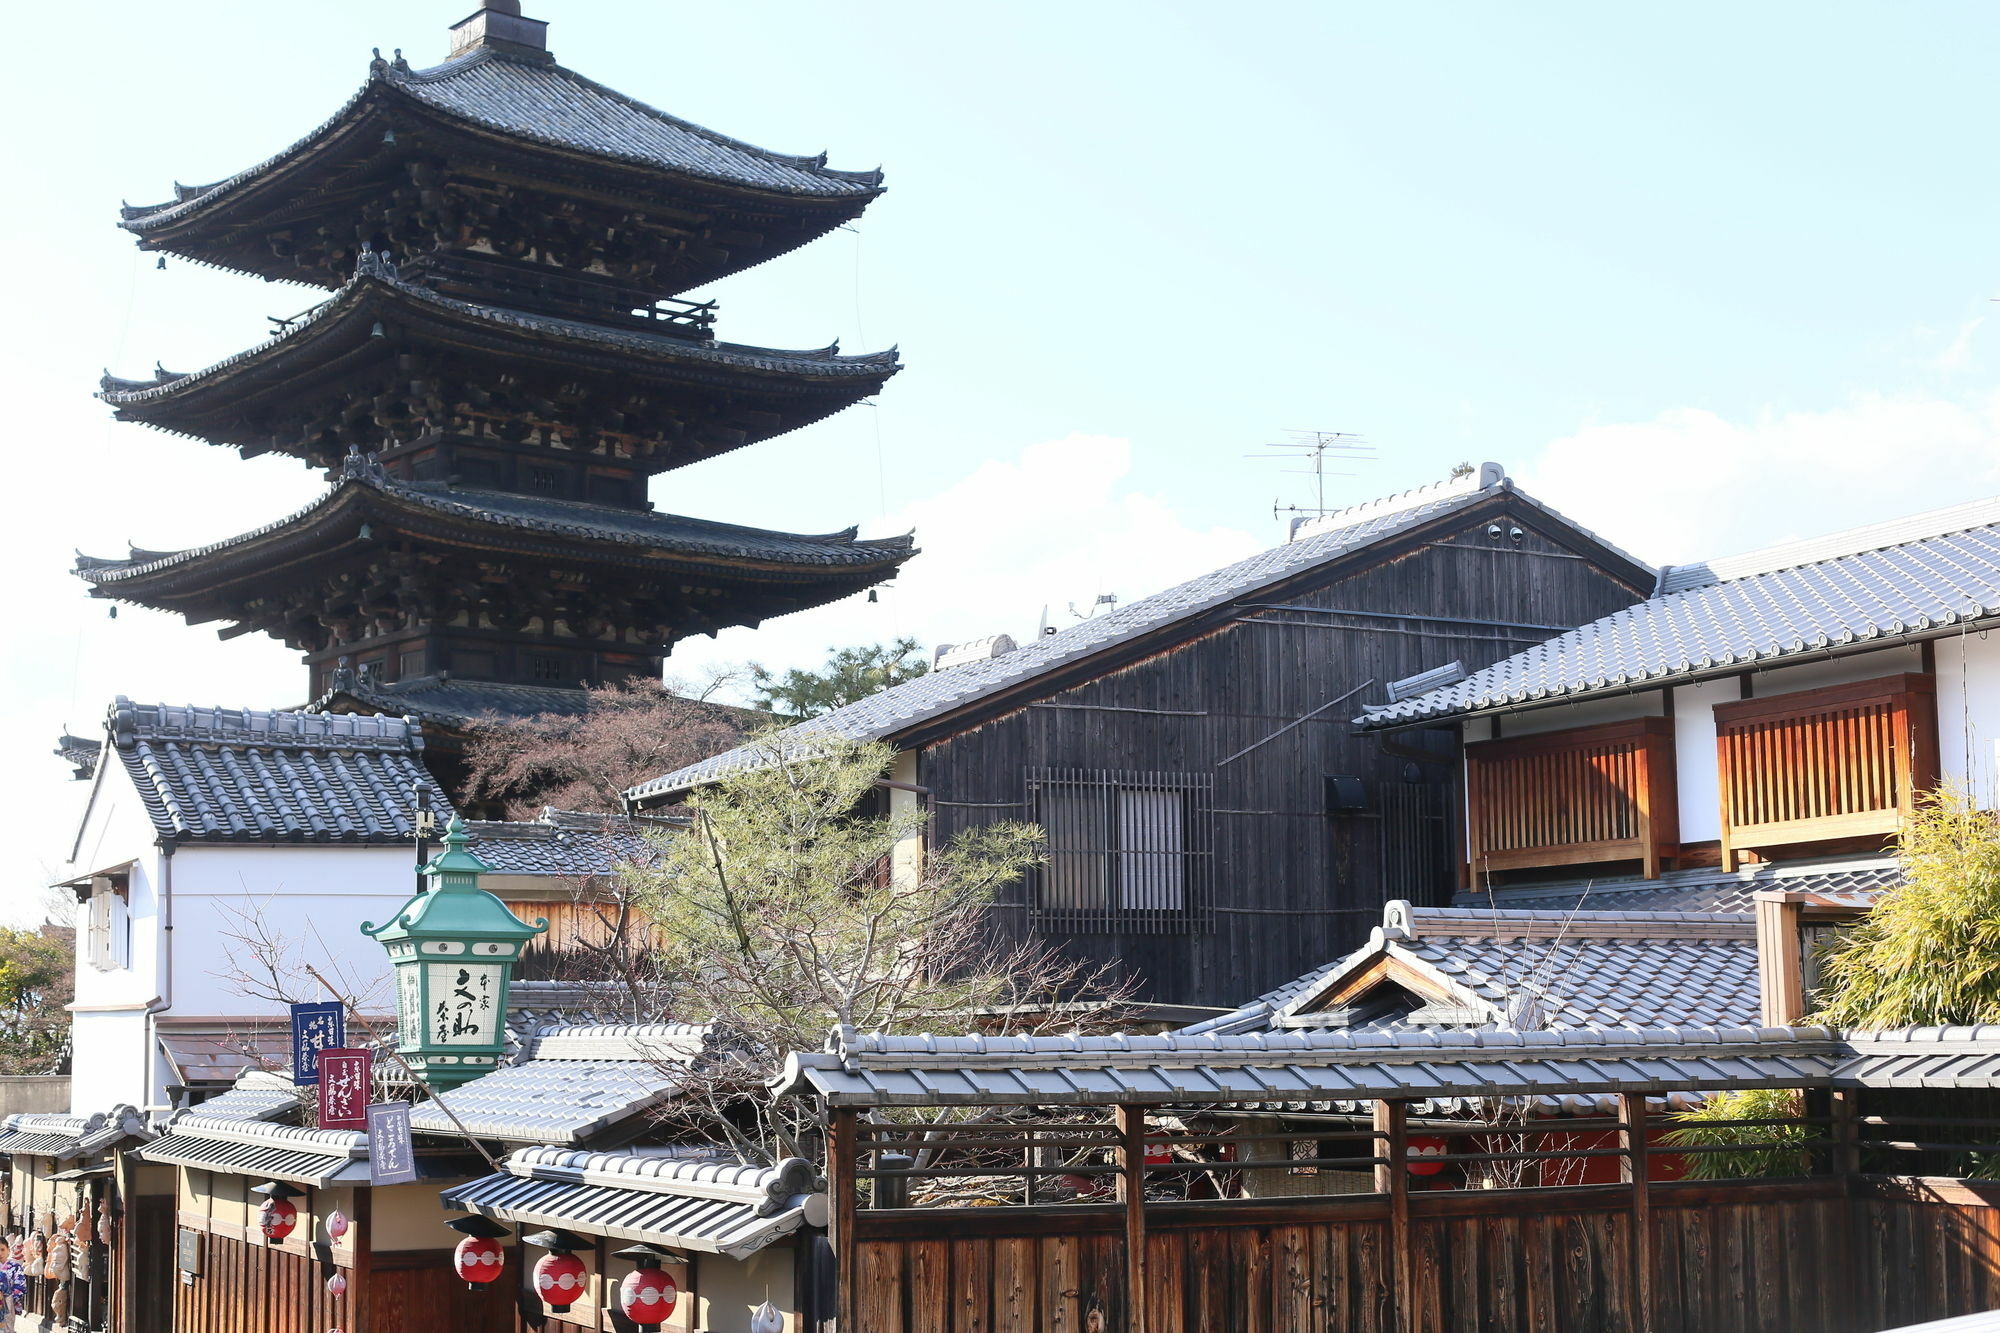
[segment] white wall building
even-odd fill
[[[449,805],[420,761],[421,737],[414,725],[398,718],[138,705],[121,698],[109,711],[104,748],[62,881],[79,895],[72,1109],[86,1115],[122,1103],[158,1111],[196,1092],[228,1084],[257,1050],[285,1060],[289,1033],[281,993],[300,999],[323,999],[301,968],[309,962],[350,990],[368,1013],[391,1013],[384,952],[358,929],[364,921],[381,922],[415,891],[412,821],[419,789],[440,812]]]

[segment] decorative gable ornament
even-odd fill
[[[360,929],[386,947],[395,973],[401,1056],[433,1092],[450,1089],[497,1069],[504,1054],[507,1002],[513,969],[527,941],[549,929],[545,918],[530,926],[514,915],[500,899],[479,887],[479,876],[492,868],[467,850],[468,836],[461,820],[454,815],[447,829],[443,850],[420,869],[428,885],[383,926],[364,923]]]

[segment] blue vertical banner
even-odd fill
[[[370,1158],[370,1179],[372,1185],[414,1183],[417,1179],[409,1103],[370,1104],[366,1109],[367,1134]]]
[[[293,1004],[290,1008],[292,1031],[292,1067],[295,1086],[314,1086],[319,1082],[318,1055],[321,1050],[345,1047],[345,1008],[339,1001]]]

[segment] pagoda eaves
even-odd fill
[[[365,249],[385,248],[407,257],[439,251],[492,254],[597,276],[661,296],[672,295],[770,260],[854,219],[882,190],[881,173],[831,170],[823,158],[781,155],[705,129],[624,96],[555,63],[547,54],[509,44],[478,45],[430,70],[376,57],[364,86],[322,126],[263,163],[213,185],[181,187],[167,203],[123,208],[120,224],[146,248],[274,280],[338,287]]]
[[[175,552],[133,550],[122,560],[79,556],[76,571],[99,596],[178,613],[195,623],[230,620],[223,637],[263,631],[305,653],[319,690],[339,658],[350,655],[385,681],[444,671],[479,679],[558,685],[655,672],[674,641],[835,601],[890,577],[914,551],[910,537],[858,541],[853,530],[817,535],[792,534],[637,510],[394,480],[373,459],[355,455],[327,495],[279,521],[208,546]]]
[[[119,418],[237,448],[247,456],[278,451],[332,471],[351,448],[378,453],[398,475],[508,485],[501,475],[537,466],[561,474],[532,488],[577,498],[595,498],[598,484],[629,496],[632,482],[807,426],[877,392],[899,368],[895,350],[843,357],[836,347],[795,351],[714,342],[701,329],[636,319],[614,325],[454,298],[397,277],[387,259],[371,255],[347,286],[275,337],[201,371],[136,380],[105,376],[99,394]]]

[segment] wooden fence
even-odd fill
[[[2000,1306],[2000,1184],[1861,1173],[1859,1165],[1966,1147],[1912,1140],[1920,1121],[1856,1116],[1851,1099],[1797,1122],[1815,1137],[1798,1150],[1799,1179],[1662,1180],[1659,1157],[1704,1151],[1660,1144],[1639,1097],[1622,1098],[1611,1147],[1553,1147],[1563,1124],[1504,1131],[1444,1129],[1451,1151],[1413,1159],[1406,1105],[1384,1101],[1346,1139],[1375,1140],[1349,1157],[1337,1134],[1315,1134],[1317,1156],[1162,1157],[1161,1143],[1215,1145],[1233,1137],[1245,1152],[1254,1136],[1159,1128],[1142,1107],[1118,1107],[1112,1123],[1033,1128],[1025,1153],[991,1120],[946,1127],[960,1137],[923,1167],[887,1151],[938,1138],[939,1127],[859,1123],[852,1112],[835,1112],[832,1139],[834,1231],[845,1330],[885,1333],[1291,1333],[1320,1329],[1354,1333],[1863,1333]],[[1438,1160],[1479,1167],[1515,1157],[1538,1165],[1616,1162],[1617,1183],[1508,1188],[1428,1188],[1404,1166]],[[1212,1184],[1161,1197],[1177,1181],[1222,1180],[1336,1166],[1374,1170],[1372,1193],[1294,1197],[1226,1197]],[[860,1207],[863,1194],[900,1206],[916,1198],[983,1192],[990,1206]],[[1035,1144],[1073,1147],[1066,1162],[1036,1165]],[[1052,1172],[1077,1201],[1048,1204]],[[1601,1129],[1568,1142],[1604,1143]]]

